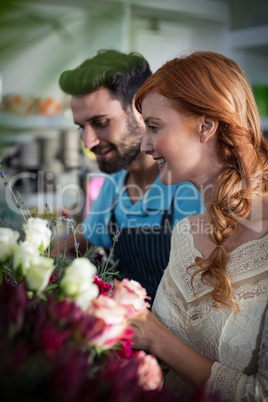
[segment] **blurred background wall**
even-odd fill
[[[233,58],[241,64],[253,82],[268,82],[267,72],[268,24],[268,2],[264,0],[121,0],[114,1],[106,0],[27,0],[23,1],[5,0],[1,2],[2,11],[0,29],[1,38],[0,43],[1,57],[0,66],[2,81],[2,94],[16,92],[40,95],[60,94],[57,84],[58,77],[61,71],[75,66],[86,58],[93,56],[100,48],[114,48],[125,52],[134,51],[141,52],[149,60],[153,71],[167,60],[183,52],[198,49],[207,49],[221,52]]]
[[[59,89],[58,80],[62,71],[76,66],[94,55],[100,49],[111,48],[126,52],[136,51],[142,53],[149,62],[153,72],[166,61],[185,52],[190,52],[197,49],[217,51],[236,60],[245,71],[254,88],[261,116],[264,132],[268,133],[268,0],[262,0],[58,0],[28,0],[22,1],[2,0],[0,7],[0,151],[7,169],[14,182],[21,190],[31,208],[42,212],[42,206],[48,200],[57,212],[71,208],[73,215],[80,211],[84,201],[83,194],[78,191],[79,186],[86,192],[88,173],[97,171],[94,157],[83,148],[77,131],[73,124],[67,97]],[[57,200],[55,194],[61,195]]]

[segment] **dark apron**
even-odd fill
[[[116,268],[120,271],[121,279],[126,278],[136,280],[146,289],[147,293],[152,299],[149,304],[152,304],[159,283],[164,271],[168,264],[170,251],[170,244],[172,227],[173,205],[173,199],[169,209],[162,212],[162,217],[160,227],[148,227],[144,228],[140,227],[134,228],[119,228],[115,220],[114,207],[111,213],[111,219],[108,225],[107,230],[112,239],[116,229],[120,231],[119,239],[115,244],[113,257],[114,261],[120,260]]]

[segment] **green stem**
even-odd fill
[[[78,246],[75,246],[76,256],[77,259],[78,257]],[[76,239],[75,232],[73,232],[74,242],[75,243],[77,243]]]
[[[51,242],[50,241],[47,251],[47,255],[49,259],[50,255],[51,243]]]
[[[9,188],[13,197],[15,200],[17,205],[20,206],[22,205],[20,204],[19,203],[10,185]],[[21,208],[19,206],[19,209],[24,219],[25,223],[27,223],[27,220]]]
[[[115,235],[113,239],[113,244],[111,249],[110,250],[106,263],[104,268],[104,272],[105,272],[107,268],[112,255],[114,250],[115,244],[117,242],[117,238]]]
[[[59,236],[57,226],[55,226],[56,236],[57,243],[58,253],[58,257],[60,255],[59,244]]]
[[[67,257],[66,256],[67,243],[65,243],[64,248],[63,258]]]

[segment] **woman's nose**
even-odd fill
[[[154,150],[153,145],[150,139],[150,137],[146,132],[143,136],[141,143],[140,149],[142,153],[149,154],[153,153]]]
[[[90,149],[98,145],[100,141],[94,130],[91,126],[86,125],[83,130],[83,140],[85,148]]]

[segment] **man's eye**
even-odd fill
[[[104,119],[106,120],[99,120],[94,122],[94,125],[97,127],[102,128],[107,126],[108,122],[108,120]]]

